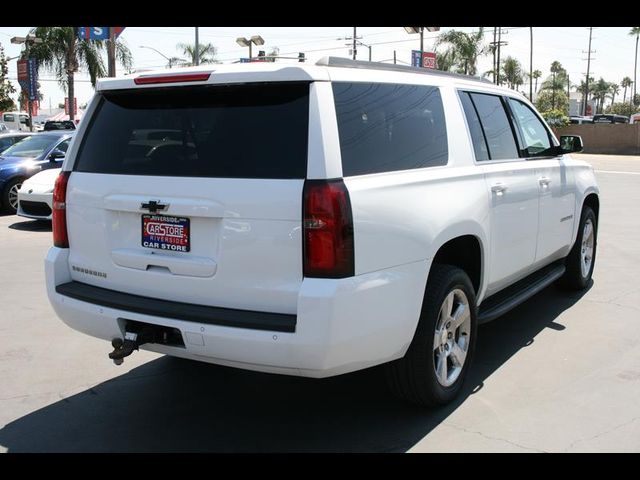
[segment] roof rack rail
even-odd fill
[[[414,73],[450,77],[470,81],[475,81],[493,84],[490,80],[478,77],[467,75],[441,71],[439,70],[393,64],[355,60],[339,57],[328,56],[322,58],[315,63],[319,66],[325,66],[349,68],[371,69],[395,71],[401,71]]]

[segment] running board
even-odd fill
[[[525,301],[545,288],[563,275],[566,269],[563,263],[556,262],[543,268],[501,291],[484,300],[479,308],[478,319],[478,324],[482,324],[494,320]]]

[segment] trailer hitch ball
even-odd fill
[[[131,355],[134,350],[138,350],[139,344],[137,340],[138,335],[136,333],[126,332],[124,340],[120,338],[115,338],[112,340],[113,352],[109,353],[109,358],[113,360],[115,365],[122,365],[124,357]]]

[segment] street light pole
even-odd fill
[[[264,45],[264,39],[259,35],[254,35],[248,39],[244,37],[239,37],[236,39],[236,43],[241,46],[245,47],[249,47],[249,62],[253,58],[252,53],[252,44],[258,45]]]

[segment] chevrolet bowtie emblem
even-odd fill
[[[147,210],[151,213],[156,213],[160,211],[164,211],[168,208],[169,204],[163,204],[158,201],[153,200],[146,203],[142,203],[141,205],[141,209],[145,209]]]

